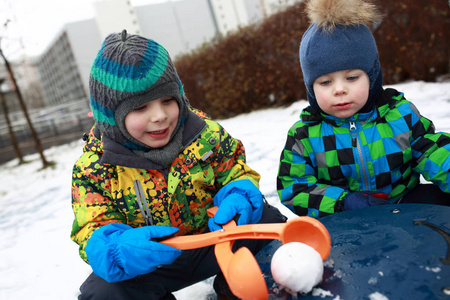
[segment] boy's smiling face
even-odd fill
[[[340,118],[346,118],[350,117],[359,111],[366,103],[368,99],[370,83],[367,75],[362,69],[350,69],[331,73],[318,77],[313,84],[313,88],[319,107],[327,114]]]
[[[131,136],[137,140],[152,148],[159,148],[167,145],[178,123],[179,107],[175,98],[171,97],[164,97],[145,103],[129,112],[125,117],[124,121],[126,129]]]

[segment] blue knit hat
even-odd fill
[[[184,93],[181,81],[166,49],[155,41],[136,35],[128,35],[125,30],[121,33],[115,33],[107,36],[92,65],[89,83],[91,107],[97,128],[106,136],[118,143],[132,149],[148,149],[148,146],[134,139],[125,129],[124,120],[126,115],[135,108],[149,101],[164,97],[172,96],[177,100],[180,111],[178,125],[180,125],[187,114],[189,103]]]
[[[369,78],[370,85],[369,98],[366,104],[360,111],[365,112],[373,109],[376,98],[382,87],[382,72],[375,40],[370,30],[365,24],[378,18],[375,7],[361,0],[311,0],[308,4],[308,14],[312,22],[311,26],[307,29],[302,38],[299,50],[300,62],[304,80],[307,90],[307,96],[310,104],[314,109],[321,111],[316,99],[313,88],[314,81],[320,76],[338,71],[350,69],[361,69],[365,71]]]

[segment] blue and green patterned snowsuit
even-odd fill
[[[421,115],[414,105],[405,99],[403,94],[391,89],[386,89],[379,98],[375,109],[369,113],[357,114],[347,119],[340,119],[314,111],[309,107],[302,111],[300,121],[296,122],[289,131],[285,147],[281,155],[277,181],[277,190],[282,203],[299,215],[321,217],[343,210],[343,197],[353,191],[378,191],[388,194],[390,203],[395,202],[420,183],[420,175],[437,185],[443,192],[450,193],[450,133],[436,133],[432,122]]]

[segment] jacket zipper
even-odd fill
[[[136,194],[138,204],[145,221],[147,226],[150,225],[154,225],[150,210],[148,204],[147,200],[144,193],[142,186],[139,180],[135,180],[134,182],[134,186]]]
[[[357,129],[355,122],[351,121],[350,122],[350,130],[352,138],[352,147],[356,147],[357,148],[358,156],[359,156],[361,172],[363,177],[363,190],[369,190],[368,177],[367,172],[365,166],[365,162],[361,145],[359,141]]]

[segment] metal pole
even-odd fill
[[[221,32],[220,32],[217,20],[216,15],[213,8],[212,2],[211,1],[213,0],[207,0],[207,1],[209,8],[213,23],[216,32],[216,36],[220,38],[221,36]]]
[[[19,160],[19,164],[21,164],[25,163],[24,159],[17,142],[14,132],[12,128],[11,122],[9,118],[9,115],[7,106],[6,101],[0,89],[0,101],[2,106],[10,137],[12,145]],[[6,80],[4,79],[0,79],[0,86]]]

